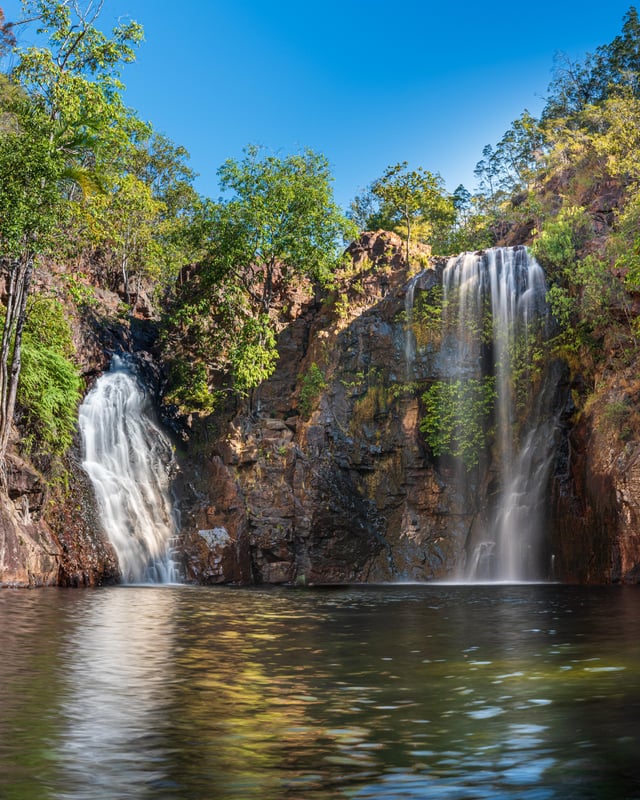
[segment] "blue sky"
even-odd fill
[[[333,167],[335,199],[344,206],[392,163],[403,161],[440,173],[451,191],[462,182],[472,191],[475,186],[473,171],[485,144],[494,144],[525,107],[535,114],[541,110],[556,54],[564,53],[575,60],[618,34],[629,0],[561,0],[530,2],[398,2],[326,0],[322,3],[264,0],[106,0],[101,20],[104,28],[121,16],[138,20],[146,30],[136,63],[125,67],[126,101],[158,129],[191,152],[191,165],[199,175],[196,188],[204,194],[217,197],[216,169],[227,157],[240,157],[245,144],[260,144],[283,154],[308,147],[325,154]],[[8,19],[17,17],[19,0],[0,0]]]

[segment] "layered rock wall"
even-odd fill
[[[342,582],[346,581],[421,580],[447,576],[455,568],[474,516],[447,483],[447,465],[435,466],[418,426],[422,415],[417,387],[433,376],[437,342],[414,343],[407,361],[407,295],[410,272],[402,260],[402,243],[394,234],[368,234],[351,249],[356,266],[348,285],[323,304],[313,304],[280,336],[281,359],[275,374],[253,400],[254,414],[243,411],[223,428],[206,475],[193,486],[190,520],[185,542],[187,574],[196,579],[214,582],[237,577],[247,569],[238,566],[225,576],[218,567],[237,552],[255,582]],[[439,281],[437,269],[429,269],[411,281],[411,293],[429,292]],[[224,529],[229,537],[222,547],[215,542],[203,558],[203,530]]]
[[[409,325],[408,310],[440,282],[441,263],[416,275],[403,264],[401,243],[393,234],[367,234],[351,248],[355,272],[328,303],[311,303],[280,337],[281,359],[274,377],[261,387],[251,404],[221,426],[204,473],[192,479],[185,514],[185,564],[187,577],[205,582],[316,582],[424,580],[459,577],[466,556],[465,547],[490,520],[498,484],[489,456],[461,482],[456,479],[456,462],[446,458],[434,459],[420,430],[422,390],[437,375],[440,341],[429,322]],[[571,582],[637,581],[640,562],[640,450],[630,442],[612,451],[593,416],[577,413],[584,401],[573,403],[566,365],[555,364],[558,377],[552,400],[562,421],[557,431],[553,486],[542,536],[549,577]]]

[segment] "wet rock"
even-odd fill
[[[88,477],[80,465],[79,453],[75,450],[70,453],[67,462],[69,489],[55,489],[48,505],[46,516],[47,523],[60,549],[59,569],[57,583],[64,586],[94,586],[118,582],[121,576],[116,554],[101,523],[92,487]]]
[[[405,362],[406,322],[405,306],[408,272],[401,240],[393,234],[376,232],[364,235],[350,252],[363,269],[358,288],[353,290],[355,314],[344,317],[334,313],[331,297],[325,306],[315,304],[280,337],[281,355],[274,377],[259,388],[260,417],[242,413],[224,427],[214,449],[219,460],[215,480],[197,478],[197,485],[216,510],[215,523],[231,531],[233,514],[225,513],[224,487],[232,484],[248,538],[252,580],[268,583],[294,582],[329,583],[406,578],[424,580],[449,574],[462,550],[469,522],[461,517],[457,498],[449,494],[420,432],[419,384],[434,376],[433,347],[427,342],[417,345],[410,376]],[[304,414],[298,405],[301,380],[313,363],[323,372],[323,386]],[[439,272],[429,268],[411,282],[417,296],[437,285]],[[192,574],[206,572],[209,555],[205,554],[206,565],[194,562]],[[234,579],[232,567],[224,579]]]
[[[57,584],[60,559],[60,548],[51,533],[45,525],[25,522],[0,504],[0,586],[27,587],[53,585]]]

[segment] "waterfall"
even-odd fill
[[[467,557],[464,572],[467,579],[520,580],[539,577],[539,542],[544,500],[553,461],[555,420],[541,397],[548,397],[544,384],[537,401],[532,392],[532,345],[543,340],[547,323],[546,288],[543,270],[524,247],[491,249],[481,253],[466,253],[449,261],[443,273],[445,342],[440,363],[444,380],[491,395],[494,410],[482,424],[493,432],[492,466],[498,486],[493,509],[483,530],[474,532],[467,543]],[[468,421],[470,389],[460,392],[467,405],[456,410],[460,428]],[[465,481],[461,466],[457,480]]]
[[[416,285],[420,277],[420,273],[411,278],[407,286],[404,300],[405,322],[405,331],[404,350],[406,377],[409,383],[413,378],[413,370],[416,353],[416,343],[415,336],[413,332],[413,317],[414,301]]]
[[[83,444],[83,466],[93,484],[103,525],[117,554],[124,581],[130,583],[163,583],[175,581],[176,577],[170,555],[170,546],[176,528],[169,496],[169,475],[173,459],[171,443],[151,418],[151,411],[147,398],[132,369],[124,359],[114,356],[110,371],[101,376],[80,407],[79,426]]]

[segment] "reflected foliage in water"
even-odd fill
[[[0,593],[0,621],[4,635],[4,653],[0,668],[0,797],[11,799],[217,798],[238,800],[280,798],[536,798],[615,798],[640,796],[640,638],[640,593],[636,588],[582,589],[573,586],[402,586],[307,590],[241,590],[182,587],[124,587],[93,591],[50,590]]]

